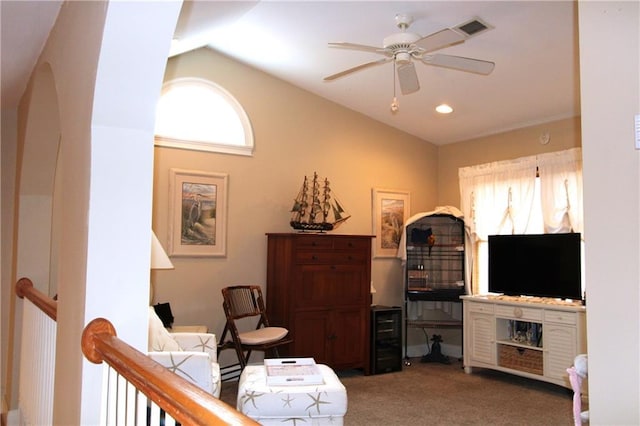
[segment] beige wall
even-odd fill
[[[232,93],[244,107],[252,123],[255,136],[255,152],[253,157],[248,157],[156,147],[153,226],[161,242],[167,248],[169,219],[168,190],[169,168],[229,173],[229,196],[227,256],[223,258],[172,258],[176,270],[153,272],[156,302],[170,301],[177,324],[201,323],[207,325],[211,331],[220,334],[224,325],[220,289],[228,285],[242,283],[266,284],[266,232],[292,232],[289,225],[290,209],[304,177],[315,172],[329,178],[335,192],[352,216],[335,232],[346,234],[372,234],[371,188],[397,189],[411,191],[411,213],[429,210],[436,206],[437,150],[433,145],[384,125],[206,49],[201,49],[169,60],[165,79],[194,76],[210,79]],[[377,291],[374,301],[379,304],[401,304],[403,299],[401,266],[398,258],[373,260],[373,279]]]
[[[460,199],[458,173],[458,168],[474,165],[534,155],[541,153],[558,151],[581,146],[580,118],[569,118],[502,133],[439,147],[438,158],[438,200],[440,204],[447,205],[460,206]],[[540,144],[540,135],[549,133],[550,141],[546,144]]]
[[[336,233],[371,234],[371,187],[407,190],[411,192],[411,214],[431,210],[438,205],[459,206],[458,167],[580,146],[580,122],[578,117],[439,147],[395,130],[237,62],[208,49],[201,49],[169,60],[164,81],[189,76],[210,79],[231,92],[244,107],[253,124],[256,148],[253,158],[247,157],[156,147],[153,222],[156,233],[167,249],[169,220],[169,168],[176,168],[229,173],[229,211],[227,258],[172,258],[176,270],[152,272],[155,285],[155,302],[170,302],[178,324],[206,324],[212,332],[221,333],[224,323],[221,307],[220,289],[227,285],[247,282],[264,284],[266,272],[266,232],[291,232],[288,223],[292,201],[299,189],[303,175],[317,172],[330,178],[334,189],[353,216]],[[372,262],[372,275],[377,292],[374,298],[376,304],[403,305],[402,268],[397,259],[379,258]],[[445,345],[461,346],[459,332],[449,330],[444,333]],[[410,332],[409,345],[424,345],[423,332]],[[539,144],[539,135],[547,131],[552,139],[548,145]]]

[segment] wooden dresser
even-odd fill
[[[370,371],[370,319],[371,246],[372,236],[342,235],[307,233],[268,233],[267,289],[267,311],[271,324],[288,328],[294,341],[282,354],[293,357],[313,357],[317,363],[326,364],[337,370],[362,368],[367,375]]]

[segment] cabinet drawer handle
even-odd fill
[[[314,260],[318,260],[318,256],[314,255],[312,255],[311,259]]]
[[[331,265],[330,269],[331,268],[333,270],[337,269],[336,268],[336,266],[335,265]]]

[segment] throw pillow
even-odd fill
[[[182,349],[176,341],[166,329],[152,306],[149,306],[149,324],[148,347],[148,351],[182,351]]]

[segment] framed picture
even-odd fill
[[[400,241],[401,236],[404,231],[404,225],[410,214],[410,193],[406,191],[379,189],[375,188],[372,191],[372,203],[373,233],[376,235],[374,247],[374,257],[396,257]]]
[[[226,256],[227,191],[228,175],[224,174],[177,169],[170,169],[169,194],[170,203],[169,210],[169,256]]]

